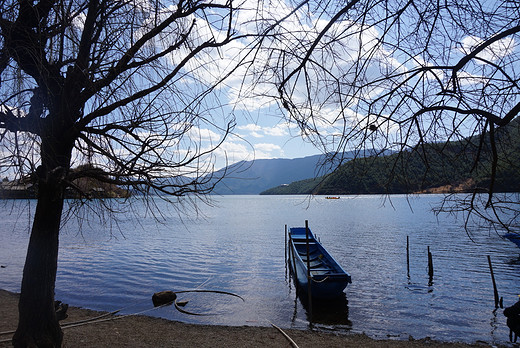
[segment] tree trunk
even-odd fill
[[[57,269],[58,251],[58,238],[64,199],[64,189],[61,182],[63,170],[48,171],[42,168],[43,174],[39,179],[38,190],[38,200],[24,268],[19,305],[19,321],[17,330],[13,338],[13,346],[18,347],[60,347],[63,335],[57,319],[54,304],[54,292]]]

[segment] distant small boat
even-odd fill
[[[312,297],[330,299],[335,298],[341,295],[348,284],[351,283],[351,277],[335,260],[315,237],[308,227],[294,227],[289,229],[288,236],[288,261],[290,265],[292,273],[300,288],[307,293],[308,289],[308,276],[310,276],[311,284],[310,290]],[[308,264],[310,267],[310,274],[308,274]]]
[[[324,198],[329,199],[340,199],[340,197],[332,196],[327,196]]]
[[[519,248],[520,246],[520,234],[516,233],[508,233],[503,236],[506,238],[517,245]]]

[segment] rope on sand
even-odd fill
[[[76,327],[81,326],[88,324],[100,323],[102,322],[114,320],[142,314],[143,313],[153,310],[157,308],[160,308],[171,304],[171,302],[170,302],[154,308],[144,310],[140,312],[124,315],[117,316],[113,316],[109,318],[102,318],[108,315],[114,314],[122,310],[118,310],[95,318],[79,321],[64,325],[60,328],[64,329]]]
[[[69,323],[63,323],[65,324],[60,327],[62,328],[66,328],[70,325],[78,324],[82,323],[86,323],[104,318],[111,315],[114,315],[121,311],[123,309],[119,309],[119,310],[114,311],[100,315],[96,317],[83,320],[75,322]]]
[[[271,322],[269,323],[276,329],[290,342],[292,347],[295,348],[299,348],[298,346],[293,339],[280,328]]]
[[[209,314],[202,314],[190,312],[180,308],[183,304],[178,303],[176,298],[175,300],[150,309],[135,313],[125,315],[113,316],[125,308],[123,308],[112,312],[102,314],[96,317],[65,324],[60,327],[63,329],[71,328],[91,324],[100,323],[102,322],[114,320],[137,315],[153,310],[170,305],[173,303],[175,307],[179,312],[191,315],[211,315]],[[197,288],[198,289],[190,290],[176,291],[174,294],[195,292],[202,293],[212,293],[223,294],[233,296],[238,298],[245,302],[244,298],[236,294],[229,292],[217,290],[204,290]],[[292,338],[276,325],[269,321],[269,323],[283,335],[290,343],[293,348],[299,348]],[[12,331],[0,332],[0,335],[14,334],[15,330]],[[10,342],[12,339],[2,339],[0,343]],[[109,319],[105,317],[110,316]]]
[[[156,309],[170,305],[173,303],[176,309],[185,314],[194,315],[212,315],[210,314],[202,314],[194,313],[184,310],[180,308],[181,305],[175,300],[158,306],[135,313],[125,315],[115,316],[108,318],[103,318],[108,315],[115,314],[123,309],[108,313],[95,318],[84,320],[63,325],[62,328],[63,329],[80,326],[88,324],[100,323],[101,322],[113,320],[120,319],[131,316],[139,315]],[[236,294],[229,292],[217,290],[209,290],[196,289],[190,290],[175,291],[176,294],[181,293],[191,293],[195,292],[200,293],[212,293],[223,294],[233,296],[239,298],[245,302],[244,298]]]
[[[66,323],[60,327],[63,328],[61,329],[69,327],[67,326],[83,323],[87,323],[93,321],[95,321],[108,316],[113,315],[121,311],[121,309],[112,312],[106,313],[103,314],[93,318],[90,318],[75,322],[71,323]],[[13,334],[14,334],[16,330],[12,330],[10,331],[0,332],[0,336],[4,335]],[[4,341],[0,341],[1,342],[6,342]]]
[[[114,315],[129,307],[126,307],[107,313],[101,315],[96,317],[74,322],[68,323],[64,323],[61,327],[62,329],[72,327],[83,325],[89,323],[95,323],[114,319],[121,318],[132,315],[136,315],[141,314],[170,304],[173,302],[170,302],[163,305],[142,311],[137,313],[100,320],[101,319],[111,315]],[[213,292],[227,294],[238,297],[244,301],[246,301],[238,295],[222,291],[212,290],[200,290],[200,286],[201,287],[210,281],[211,276],[193,290],[178,291],[175,293],[198,292]],[[0,336],[13,334],[17,331],[15,330],[0,332]],[[11,339],[2,339],[0,343],[3,343],[11,341]],[[186,311],[180,310],[183,313],[196,315],[198,314],[188,312]],[[179,303],[175,302],[175,306],[179,311]]]

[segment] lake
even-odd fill
[[[285,237],[284,226],[303,226],[307,219],[311,229],[335,258],[352,275],[352,282],[345,291],[345,298],[333,304],[318,304],[313,307],[312,325],[315,329],[343,333],[362,333],[381,339],[429,338],[444,341],[507,343],[509,334],[501,308],[495,311],[492,282],[486,255],[491,255],[498,290],[506,306],[512,305],[520,292],[520,249],[490,230],[473,227],[469,238],[460,217],[433,214],[431,210],[443,197],[438,195],[402,196],[344,196],[334,201],[323,197],[291,196],[214,196],[212,206],[201,204],[188,217],[178,214],[162,200],[156,200],[161,224],[145,208],[144,203],[134,199],[132,213],[119,214],[116,221],[87,212],[84,221],[72,218],[68,220],[60,236],[60,249],[55,298],[71,305],[93,309],[111,311],[123,308],[122,313],[139,313],[192,323],[267,326],[273,323],[283,328],[309,329],[309,317],[287,272],[284,247]],[[28,238],[29,215],[34,212],[35,201],[1,201],[0,206],[0,266],[0,289],[19,291]],[[239,295],[244,299],[217,293],[185,293],[178,296],[189,301],[183,310],[203,315],[191,315],[179,312],[172,305],[152,310],[151,295],[159,290],[223,290]],[[428,276],[427,246],[433,254],[434,275],[431,281]],[[406,237],[410,240],[410,273],[406,270]],[[120,201],[114,199],[111,203],[116,209]]]

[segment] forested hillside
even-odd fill
[[[407,152],[397,153],[389,156],[360,158],[348,162],[327,176],[295,182],[289,185],[276,187],[263,192],[261,194],[322,194],[326,195],[430,192],[463,192],[475,190],[488,191],[492,175],[490,170],[492,158],[492,149],[489,142],[480,143],[480,135],[457,142],[427,144]],[[507,126],[497,130],[495,139],[498,158],[498,165],[494,190],[498,192],[520,191],[520,123],[517,119]],[[479,166],[474,165],[476,157],[480,157]]]

